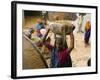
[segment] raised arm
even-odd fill
[[[46,41],[46,38],[50,30],[49,28],[43,38],[43,44],[50,50],[54,49],[53,48],[53,46],[49,43]]]
[[[47,41],[46,40],[46,38],[50,30],[49,28],[43,38],[43,42]]]
[[[68,49],[69,52],[71,52],[74,47],[74,37],[73,33],[74,32],[70,33],[70,45]]]

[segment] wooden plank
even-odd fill
[[[23,38],[23,69],[37,69],[44,68],[48,68],[48,66],[45,60],[40,51],[36,46],[28,37],[24,35]]]

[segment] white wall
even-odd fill
[[[10,75],[10,70],[11,72],[10,68],[11,66],[10,67],[11,63],[11,47],[10,49],[11,45],[11,10],[10,12],[11,8],[11,0],[1,0],[0,3],[0,80],[11,80]],[[40,78],[42,79],[38,78],[37,79],[35,78],[34,80],[100,80],[100,69],[99,70],[99,74],[86,75],[74,76],[70,76],[56,77]],[[100,0],[30,0],[32,1],[45,2],[54,3],[75,4],[90,5],[88,4],[93,5],[98,5],[100,7],[99,4],[100,6]],[[99,60],[97,61],[100,61],[100,54],[97,55],[99,56]],[[98,16],[99,20],[100,22],[100,16]],[[98,30],[100,30],[99,28],[100,24],[98,27]],[[100,34],[100,31],[98,31],[98,34]],[[32,80],[34,79],[26,79],[28,80]],[[98,39],[99,39],[98,41],[100,40],[100,36]],[[100,68],[100,63],[99,62],[99,66]],[[100,48],[99,51],[98,53],[100,52]],[[100,44],[99,42],[98,45]],[[27,0],[23,0],[25,1]],[[100,8],[98,9],[100,10]],[[100,15],[100,11],[99,12]]]

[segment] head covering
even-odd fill
[[[55,43],[62,44],[63,46],[63,47],[67,48],[68,46],[67,47],[66,37],[63,35],[55,34]]]
[[[55,39],[64,39],[64,36],[62,35],[56,34],[55,37]]]
[[[57,44],[63,44],[64,37],[62,36],[64,35],[60,35],[56,34],[55,36],[55,40]]]

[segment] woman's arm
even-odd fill
[[[68,50],[70,53],[74,47],[74,37],[73,33],[74,32],[70,33],[70,48],[69,46]]]
[[[46,40],[46,38],[50,30],[49,28],[43,38],[43,42],[47,41]]]
[[[51,44],[47,42],[46,39],[47,36],[50,30],[49,28],[43,38],[43,44],[50,50],[52,50],[53,46],[51,45],[49,45]]]

